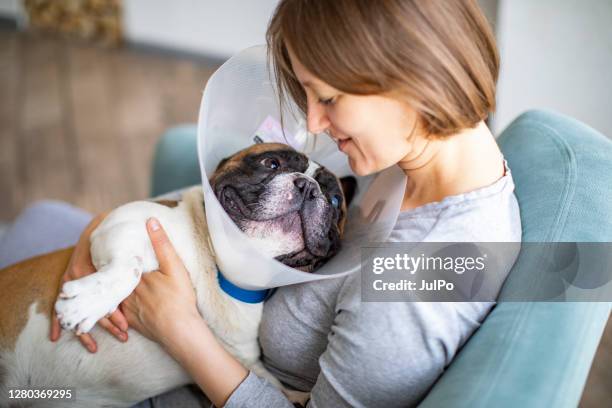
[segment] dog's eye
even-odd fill
[[[280,164],[278,160],[273,158],[266,158],[261,161],[261,164],[268,168],[275,170],[279,168],[280,166]]]
[[[334,208],[339,208],[340,206],[341,201],[341,197],[338,195],[333,195],[331,199],[331,203]]]

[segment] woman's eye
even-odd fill
[[[273,158],[267,158],[261,161],[264,166],[270,169],[276,170],[277,169],[280,167],[280,164],[278,160]]]
[[[331,199],[331,203],[334,208],[339,208],[340,206],[341,201],[341,197],[338,195],[333,195]]]
[[[334,98],[332,97],[333,98],[323,99],[319,98],[318,102],[319,101],[322,105],[332,105],[334,102]]]

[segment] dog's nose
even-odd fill
[[[313,199],[320,195],[317,183],[308,178],[304,177],[299,177],[294,180],[294,184],[298,190],[305,199]]]

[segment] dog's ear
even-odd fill
[[[341,187],[343,191],[345,198],[346,207],[348,208],[357,190],[357,179],[353,176],[347,176],[340,178]]]
[[[215,172],[219,170],[229,159],[229,157],[225,157],[227,158],[222,159],[217,166],[215,170]]]

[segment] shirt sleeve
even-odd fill
[[[327,349],[319,358],[320,372],[307,404],[308,408],[330,407],[413,406],[421,400],[463,344],[480,324],[493,304],[489,303],[421,303],[361,302],[360,292],[343,296],[346,301],[340,302],[328,339]],[[288,408],[293,406],[283,393],[265,380],[251,372],[232,394],[225,407],[259,407]]]
[[[294,408],[294,406],[281,391],[266,380],[256,375],[253,371],[249,371],[248,375],[234,391],[226,402],[224,408],[239,408],[259,407],[282,408]]]

